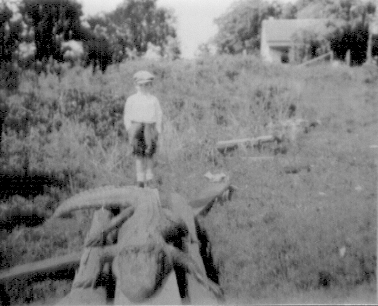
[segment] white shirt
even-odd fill
[[[154,96],[150,94],[144,94],[138,92],[128,98],[125,104],[124,113],[124,123],[127,131],[129,130],[132,124],[132,121],[136,122],[151,123],[156,123],[156,129],[158,133],[161,133],[162,127],[162,112],[159,100]]]

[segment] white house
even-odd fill
[[[274,63],[289,62],[293,60],[294,56],[294,50],[295,44],[292,38],[295,33],[301,30],[309,29],[314,30],[324,28],[325,24],[325,19],[267,19],[262,22],[261,40],[260,51],[262,57],[265,61]]]

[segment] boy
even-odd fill
[[[143,188],[145,185],[150,186],[153,178],[153,157],[156,151],[158,137],[162,129],[162,112],[159,100],[155,96],[151,94],[152,84],[154,79],[154,75],[147,71],[139,71],[133,75],[135,85],[137,92],[129,97],[125,103],[124,114],[124,122],[128,135],[129,142],[133,148],[133,153],[136,158],[136,171],[137,185]]]

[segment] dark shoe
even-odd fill
[[[145,186],[144,182],[137,182],[137,186],[141,188],[144,188]]]

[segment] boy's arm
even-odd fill
[[[156,99],[156,129],[159,135],[161,133],[162,129],[162,117],[163,115],[160,103],[158,99]]]
[[[131,125],[130,112],[131,114],[131,104],[129,100],[128,98],[125,104],[124,111],[124,124],[127,131],[130,129]]]

